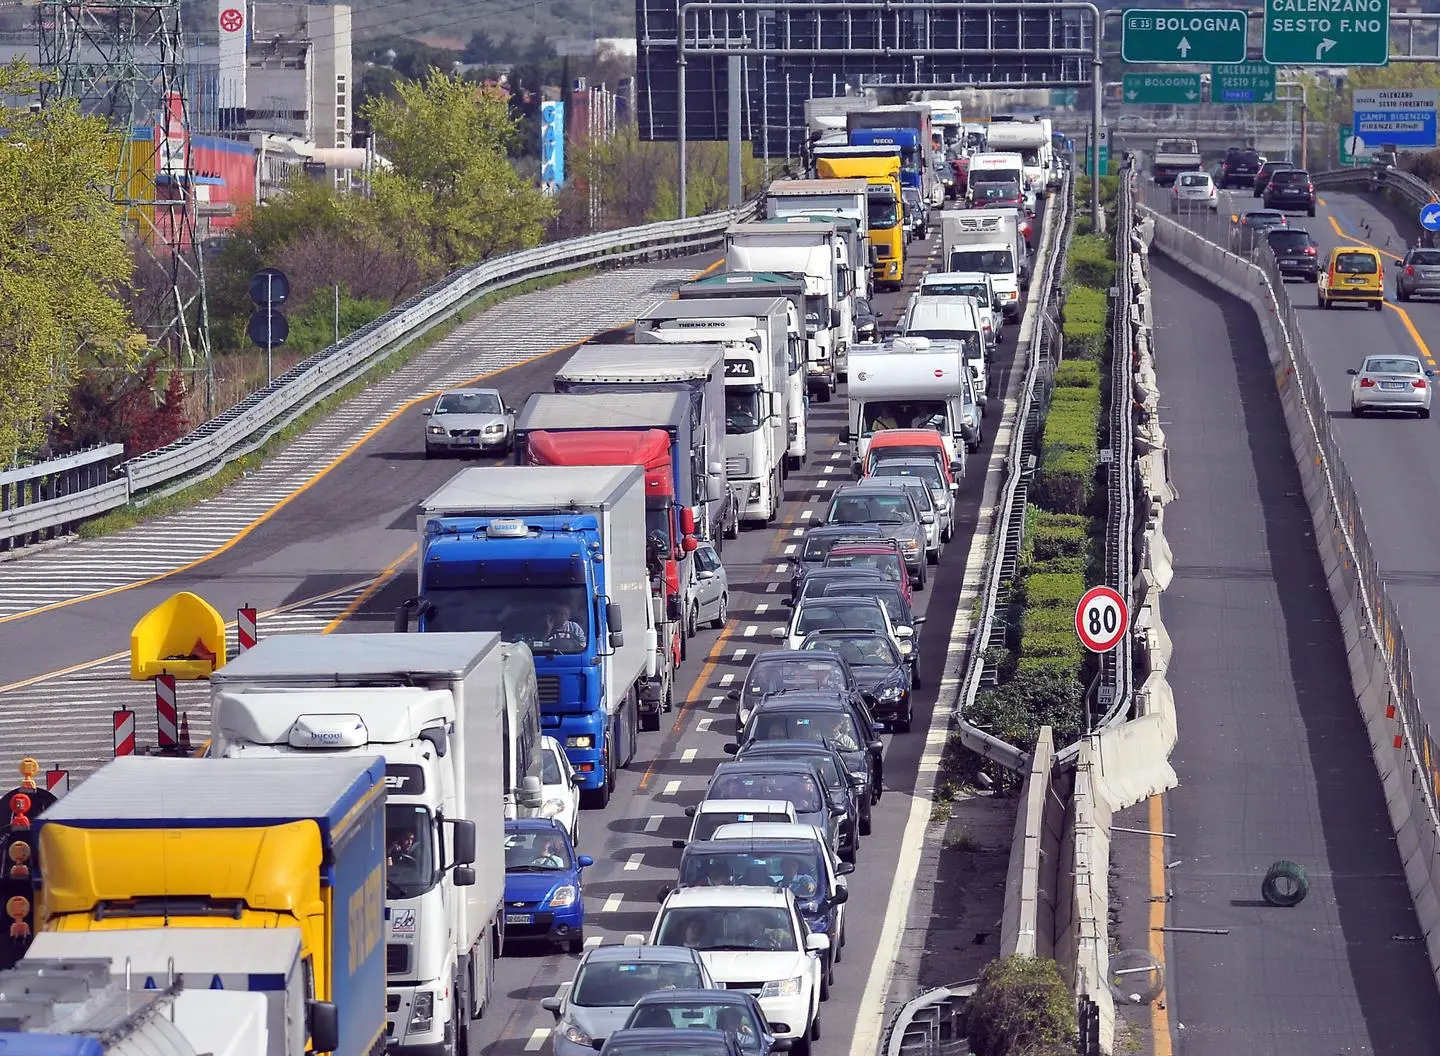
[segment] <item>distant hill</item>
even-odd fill
[[[433,47],[463,51],[477,33],[483,33],[493,46],[508,40],[528,45],[537,35],[549,39],[561,38],[634,37],[634,0],[425,0],[349,0],[353,10],[353,33],[357,45],[399,35],[418,40]]]

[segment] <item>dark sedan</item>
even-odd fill
[[[925,622],[925,616],[915,616],[909,603],[897,585],[889,582],[832,580],[823,582],[816,588],[822,596],[866,596],[878,598],[885,608],[896,633],[896,645],[909,667],[913,688],[920,688],[922,683],[917,635],[919,626]],[[808,583],[801,595],[811,593]]]
[[[1296,276],[1313,283],[1318,280],[1318,245],[1308,231],[1302,228],[1277,228],[1266,231],[1266,241],[1274,257],[1277,269],[1283,277]]]
[[[1231,248],[1239,252],[1248,253],[1264,245],[1269,231],[1278,227],[1288,227],[1288,219],[1284,213],[1276,210],[1254,210],[1241,215],[1231,228]]]
[[[801,582],[808,570],[822,567],[831,549],[838,543],[849,540],[858,540],[880,538],[883,534],[878,524],[840,524],[814,527],[807,531],[801,541],[797,553],[788,559],[791,566],[791,600],[797,599]]]
[[[775,650],[758,654],[753,661],[741,688],[729,691],[727,698],[737,703],[737,732],[745,726],[756,707],[769,695],[791,692],[826,692],[845,691],[860,699],[861,691],[853,673],[838,654],[822,654],[804,655],[792,650]]]
[[[609,1037],[600,1050],[601,1056],[746,1056],[737,1035],[724,1031],[693,1028],[671,1029],[628,1028],[618,1031]]]
[[[875,721],[866,706],[838,694],[804,693],[769,698],[761,704],[740,736],[739,748],[758,740],[810,740],[828,744],[844,758],[848,772],[860,783],[858,788],[862,796],[868,793],[872,803],[878,803],[883,791],[883,742],[879,737],[885,728]]]
[[[826,650],[837,652],[844,657],[854,673],[875,718],[897,733],[910,733],[913,720],[912,684],[909,664],[889,638],[882,634],[859,631],[821,631],[809,634],[801,645],[801,651]]]
[[[1317,198],[1315,187],[1308,172],[1300,169],[1285,169],[1273,173],[1263,195],[1263,202],[1267,208],[1287,212],[1305,212],[1312,217],[1316,216]]]
[[[876,342],[879,336],[879,320],[869,301],[862,299],[856,299],[854,309],[855,342],[859,343]]]
[[[718,765],[706,793],[706,799],[763,800],[786,800],[794,808],[797,821],[814,826],[824,833],[832,853],[838,858],[842,849],[842,805],[829,794],[816,767],[805,761],[751,759],[744,761],[736,759]]]
[[[840,856],[844,861],[855,862],[858,854],[859,836],[869,834],[871,827],[871,804],[868,796],[859,797],[842,756],[828,745],[811,741],[782,741],[751,741],[743,750],[737,749],[736,759],[771,758],[802,759],[815,763],[830,795],[845,802],[850,821],[845,827],[845,852]],[[813,652],[808,655],[821,655]]]
[[[1275,173],[1295,168],[1292,163],[1280,161],[1266,161],[1261,166],[1253,181],[1252,190],[1255,198],[1262,198],[1269,184]]]
[[[670,989],[646,995],[635,1004],[623,1029],[656,1028],[723,1030],[735,1035],[745,1056],[766,1056],[776,1042],[756,997],[739,990]]]
[[[845,525],[864,524],[877,525],[883,534],[898,541],[915,590],[925,590],[927,579],[925,533],[920,510],[906,487],[897,485],[862,482],[837,489],[824,516],[824,523]]]

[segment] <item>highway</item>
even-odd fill
[[[260,523],[191,570],[12,618],[3,627],[10,686],[0,687],[0,761],[35,754],[47,765],[59,762],[77,779],[109,757],[111,708],[128,705],[137,709],[141,744],[153,741],[154,717],[149,685],[127,682],[128,627],[148,608],[177,589],[193,589],[230,616],[236,606],[247,601],[263,609],[291,606],[288,612],[260,617],[260,633],[388,631],[395,605],[413,592],[413,503],[461,467],[421,458],[419,418],[409,411],[389,420],[394,407],[434,386],[434,377],[469,376],[472,363],[445,365],[444,372],[392,393],[376,409],[382,424],[356,438],[331,442],[330,456],[352,445],[353,452],[308,484],[310,463],[291,475],[291,491],[269,506],[246,505],[246,514]],[[778,526],[728,542],[722,553],[731,582],[730,622],[724,631],[704,630],[692,642],[679,684],[683,701],[659,733],[641,736],[639,757],[622,773],[610,808],[581,815],[581,848],[597,860],[585,887],[591,944],[647,930],[655,909],[655,891],[671,876],[679,853],[668,842],[686,831],[682,810],[701,798],[705,783],[735,728],[725,691],[739,682],[755,652],[774,647],[770,629],[784,622],[789,611],[780,603],[789,568],[782,561],[834,487],[849,479],[848,453],[839,444],[844,399],[811,405],[811,455],[807,465],[792,475]],[[919,638],[926,688],[917,692],[914,733],[887,739],[884,794],[875,811],[874,833],[862,844],[859,869],[850,879],[848,940],[830,1000],[822,1011],[823,1056],[850,1051],[858,1023],[873,1031],[884,1019],[892,954],[882,953],[882,934],[897,934],[904,926],[912,887],[892,885],[898,861],[919,858],[929,801],[914,798],[923,758],[932,769],[948,725],[948,703],[935,714],[942,671],[958,659],[968,601],[961,603],[962,580],[976,578],[979,568],[969,553],[988,474],[1007,440],[999,425],[1011,383],[1019,326],[1008,327],[992,375],[993,392],[984,448],[972,458],[960,495],[955,536],[916,608],[930,617]],[[537,1003],[572,975],[575,958],[543,947],[511,950],[498,971],[500,997],[482,1024],[485,1051],[499,1055],[537,1050],[553,1022]],[[645,276],[616,273],[515,301],[486,313],[492,320],[528,309],[540,317],[557,293],[567,301],[598,295],[594,284],[624,275],[643,295],[610,306],[588,332],[609,331],[628,321],[651,298],[706,267],[710,259],[671,262]],[[533,391],[547,391],[561,355],[541,357],[510,368],[495,380],[510,403],[518,406]],[[205,683],[180,684],[180,704],[197,742],[205,732]],[[893,325],[916,280],[876,300],[877,314]],[[935,242],[911,245],[909,258],[913,276],[932,265],[938,250]],[[120,538],[75,546],[74,553],[101,560]],[[464,342],[482,341],[487,317],[472,321]],[[554,346],[579,338],[574,328],[543,337]],[[74,559],[62,549],[33,559],[53,564]],[[180,531],[166,521],[134,532]],[[16,582],[27,561],[0,570]],[[205,505],[224,511],[226,496]]]
[[[1169,673],[1182,735],[1171,759],[1181,784],[1162,798],[1134,808],[1122,825],[1175,836],[1116,837],[1124,909],[1117,933],[1121,949],[1151,946],[1154,925],[1187,930],[1164,936],[1168,983],[1163,1005],[1129,1012],[1154,1032],[1152,1052],[1187,1056],[1359,1054],[1406,1054],[1426,1051],[1440,1031],[1440,1002],[1349,678],[1342,639],[1324,577],[1263,340],[1250,308],[1157,253],[1151,256],[1157,368],[1177,502],[1166,510],[1166,536],[1174,555],[1175,577],[1165,596],[1164,617],[1175,648]],[[1264,871],[1280,858],[1299,862],[1311,878],[1308,897],[1294,909],[1270,908],[1259,896]]]

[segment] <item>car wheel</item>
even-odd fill
[[[713,627],[723,629],[728,621],[728,594],[722,593],[716,615],[711,622]]]
[[[1420,419],[1430,419],[1430,408],[1422,408],[1417,412]]]
[[[896,734],[907,734],[911,732],[912,722],[909,707],[903,719],[898,718],[891,724],[892,732]]]
[[[923,683],[918,660],[912,667],[911,672],[911,680],[913,688],[923,688]]]
[[[699,608],[698,601],[692,605],[687,622],[687,634],[693,636],[698,631],[699,613]]]
[[[584,934],[583,928],[568,940],[568,952],[572,954],[580,954],[584,952]]]
[[[580,831],[579,826],[579,817],[578,811],[571,829],[571,841],[573,846],[578,847],[580,843],[579,835]]]
[[[872,834],[873,824],[873,818],[871,814],[862,810],[858,826],[859,832],[862,836],[868,836]]]
[[[1364,409],[1359,406],[1352,403],[1351,412],[1352,417],[1357,418],[1362,418],[1364,415]]]
[[[831,402],[832,396],[832,386],[827,382],[820,390],[819,399],[819,403],[827,403]]]
[[[1383,297],[1381,300],[1377,300],[1373,305],[1374,310],[1378,311],[1382,311],[1384,306]]]
[[[792,1056],[811,1056],[812,1049],[810,1040],[807,1033],[802,1033],[801,1035],[790,1042],[790,1047],[788,1051]]]
[[[1395,294],[1396,301],[1404,302],[1408,301],[1409,297],[1404,288],[1397,283]]]
[[[819,993],[821,1002],[828,1001],[830,996],[830,985],[832,980],[833,972],[828,962],[822,964],[820,985]]]
[[[820,1014],[818,1008],[810,1024],[808,1035],[810,1041],[820,1040],[821,1034]]]

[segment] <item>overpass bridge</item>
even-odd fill
[[[1112,152],[1150,150],[1158,137],[1194,138],[1204,154],[1217,154],[1234,145],[1252,146],[1270,158],[1299,153],[1300,125],[1298,120],[1270,119],[1258,120],[1238,107],[1207,108],[1199,113],[1195,107],[1158,107],[1147,113],[1128,112],[1106,115]]]

